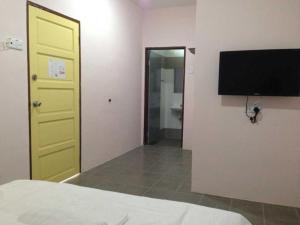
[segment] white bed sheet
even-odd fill
[[[176,202],[129,195],[118,193],[88,188],[67,184],[61,184],[38,181],[27,181],[17,181],[0,186],[0,213],[10,215],[9,219],[12,220],[11,216],[15,217],[17,222],[10,225],[18,225],[22,224],[22,217],[32,211],[36,212],[41,211],[54,210],[76,215],[82,220],[87,220],[93,222],[105,222],[109,225],[117,225],[121,224],[132,225],[251,225],[247,219],[240,215],[235,213],[186,203]],[[0,215],[0,225],[2,225],[3,220]],[[30,225],[28,222],[23,224]]]

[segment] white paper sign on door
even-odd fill
[[[50,78],[57,79],[62,79],[62,80],[66,79],[66,71],[65,62],[62,60],[50,59],[48,62],[48,75]]]

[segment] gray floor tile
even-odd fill
[[[191,192],[192,152],[163,144],[159,146],[144,146],[133,150],[125,154],[80,175],[69,182],[76,185],[129,194],[161,199],[186,202],[216,208],[234,211],[243,215],[254,225],[300,225],[300,210],[294,208],[257,203],[215,196],[209,195],[204,195]],[[264,211],[263,215],[262,207]]]
[[[191,182],[186,181],[186,183],[185,181],[182,185],[181,184],[177,190],[179,192],[185,192],[183,193],[189,192],[187,193],[191,192]]]
[[[229,210],[230,209],[231,199],[223,197],[216,196],[210,195],[204,195],[200,202],[200,204],[204,206],[216,208],[225,210]]]
[[[181,165],[175,164],[177,165],[172,165],[170,169],[166,174],[172,176],[182,177],[186,177],[190,175],[191,175],[191,168],[189,168],[183,165]]]
[[[201,194],[189,193],[181,193],[173,191],[152,188],[147,192],[144,195],[147,197],[155,198],[159,199],[163,199],[167,200],[183,202],[194,204],[199,204],[199,202],[203,196]]]
[[[177,191],[177,189],[181,186],[184,181],[184,178],[180,177],[164,176],[153,186],[153,188],[158,189],[160,189],[172,191]]]
[[[147,187],[151,187],[152,186],[160,180],[161,176],[160,174],[155,174],[146,172],[142,175],[129,175],[120,179],[121,182],[125,184],[132,185]]]
[[[249,213],[263,217],[263,204],[261,203],[254,202],[242,200],[234,199],[232,199],[231,208],[233,210],[239,212],[244,212]]]
[[[146,193],[145,192],[149,190],[149,187],[144,187],[132,185],[124,185],[120,187],[119,188],[118,190],[123,193],[133,195],[142,196]]]
[[[297,214],[300,222],[300,208],[296,208]]]
[[[247,218],[253,225],[263,225],[264,221],[263,208],[263,204],[261,203],[252,202],[248,201],[233,199],[232,201],[230,210],[241,214]]]
[[[181,146],[181,140],[180,140],[164,139],[160,141],[155,145],[160,146],[167,146],[176,147],[180,148]]]
[[[120,174],[125,176],[130,175],[140,175],[146,173],[154,173],[151,170],[152,164],[148,166],[149,165],[140,165],[136,164],[138,165],[127,167],[128,168],[122,168],[122,171],[121,169]]]
[[[155,162],[149,171],[152,173],[166,174],[170,171],[172,166],[171,164],[167,162],[163,163],[161,162],[157,162],[156,164]]]
[[[251,215],[247,214],[240,214],[242,215],[253,225],[265,225],[265,223],[264,218],[259,218],[250,214]]]
[[[169,199],[171,199],[175,201],[184,202],[195,204],[200,204],[198,203],[202,200],[203,196],[202,194],[192,193],[185,193],[175,192],[171,192],[169,195]]]
[[[122,192],[121,189],[121,185],[117,184],[102,183],[98,184],[97,184],[93,187],[97,189],[104,190],[114,192]]]
[[[111,166],[98,166],[98,167],[91,169],[88,174],[93,175],[101,175],[112,176],[117,174],[121,174],[120,173],[122,170],[118,168]]]
[[[144,193],[144,196],[152,198],[161,199],[165,199],[169,200],[170,199],[169,195],[170,197],[170,191],[166,190],[158,189],[152,189],[148,190],[148,191]]]
[[[149,190],[144,194],[147,197],[155,198],[181,202],[189,203],[194,204],[199,204],[199,201],[202,199],[203,195],[194,193],[183,193],[167,190],[161,189],[157,189],[153,188]]]
[[[299,225],[300,223],[295,222],[281,221],[270,221],[266,220],[265,223],[265,225]],[[253,225],[255,225],[254,223]]]
[[[76,185],[88,187],[95,188],[102,182],[108,183],[110,181],[110,177],[102,176],[98,176],[86,174],[83,174],[69,181],[68,183],[74,184]]]
[[[289,224],[291,225],[296,224],[298,225],[300,222],[297,213],[296,209],[291,207],[277,206],[279,205],[264,204],[264,206],[265,218],[268,224],[273,225],[273,224],[276,225],[281,223],[284,224]]]

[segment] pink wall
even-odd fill
[[[249,0],[245,1],[237,0],[218,1],[212,0],[198,0],[197,13],[197,55],[196,60],[197,70],[195,78],[195,105],[193,155],[193,191],[236,198],[300,207],[300,98],[261,97],[250,101],[260,101],[263,108],[263,119],[256,125],[252,125],[244,115],[245,97],[217,96],[219,51],[224,50],[280,48],[300,48],[300,1],[264,0]]]
[[[140,94],[141,90],[141,53],[142,39],[141,35],[142,31],[142,12],[137,6],[129,1],[106,0],[106,5],[103,5],[105,1],[99,1],[98,7],[94,0],[88,0],[92,2],[88,7],[86,1],[82,1],[82,7],[85,12],[82,16],[82,32],[83,36],[82,51],[82,67],[86,75],[82,83],[83,87],[83,102],[82,106],[83,112],[82,116],[83,122],[82,132],[83,138],[82,142],[83,150],[83,156],[82,161],[84,170],[86,170],[103,163],[141,145],[141,136],[140,132],[141,120],[141,98]],[[112,98],[112,104],[108,103],[108,98]],[[102,6],[103,12],[99,12]]]
[[[26,51],[21,52],[17,51],[3,51],[0,46],[0,105],[1,103],[0,112],[0,184],[18,178],[25,178],[29,177],[29,155],[28,114],[27,81],[27,55]],[[8,36],[13,35],[24,40],[26,37],[26,14],[25,1],[21,1],[1,0],[0,15],[0,26],[1,30],[0,35],[0,42]],[[20,18],[20,20],[16,20],[16,18]],[[8,10],[13,8],[15,10]]]
[[[69,0],[34,0],[34,2],[41,4],[51,9],[64,13],[81,21],[82,34],[81,38],[82,58],[82,164],[83,170],[87,170],[104,162],[120,155],[140,145],[141,136],[140,132],[141,122],[141,73],[142,19],[142,12],[135,4],[128,0],[79,1]],[[1,106],[0,115],[0,183],[22,178],[29,178],[29,154],[27,78],[27,58],[26,51],[12,51],[0,51],[0,102]],[[9,36],[21,38],[26,42],[26,0],[1,0],[0,23],[1,30],[0,41]],[[108,98],[112,98],[112,104],[108,103]]]
[[[144,12],[143,25],[143,56],[145,55],[145,47],[161,47],[186,46],[187,48],[194,47],[195,43],[194,39],[195,35],[196,10],[195,6],[186,6],[182,7],[178,7],[155,9]],[[193,71],[193,66],[194,56],[187,50],[186,72],[185,95],[185,105],[184,128],[183,148],[188,149],[192,149],[193,115],[193,82],[194,78]],[[145,61],[143,57],[143,64],[142,96],[144,96],[144,79],[145,75],[144,73]],[[144,110],[142,109],[142,134],[144,130],[143,126],[144,116]],[[144,103],[142,105],[143,108]]]

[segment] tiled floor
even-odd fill
[[[162,139],[156,144],[156,146],[161,147],[165,146],[166,147],[179,147],[177,148],[181,147],[182,143],[181,143],[182,141],[181,140],[171,139],[164,139],[166,138]]]
[[[300,225],[300,209],[271,205],[208,195],[195,193],[191,193],[191,165],[192,155],[191,151],[182,150],[178,147],[170,147],[163,145],[157,146],[145,146],[134,150],[124,155],[82,174],[69,182],[71,183],[83,186],[137,195],[186,202],[237,212],[242,214],[250,220],[253,225]]]

